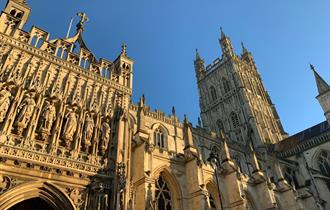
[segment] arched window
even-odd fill
[[[284,173],[284,177],[287,182],[291,185],[297,188],[299,186],[298,183],[295,173],[295,171],[294,170],[290,168],[286,168],[285,172]]]
[[[16,10],[14,9],[10,11],[10,15],[15,16],[16,16]]]
[[[238,116],[236,113],[232,112],[231,115],[231,119],[233,127],[235,128],[239,127],[240,124]]]
[[[155,204],[156,210],[172,210],[172,202],[170,189],[169,189],[167,184],[163,179],[161,175],[156,182],[155,189],[155,198],[156,202]]]
[[[215,101],[217,98],[217,96],[215,88],[212,86],[210,88],[210,92],[212,101]]]
[[[230,91],[230,84],[228,80],[224,78],[222,80],[224,91],[226,93]]]
[[[317,160],[318,164],[320,170],[322,175],[328,177],[330,177],[330,153],[326,151],[321,151],[321,152]],[[325,180],[328,188],[330,192],[330,182],[327,178],[327,180]]]
[[[160,148],[164,148],[166,147],[165,142],[165,138],[163,130],[161,128],[157,128],[154,133],[154,137],[156,145]]]
[[[16,14],[16,17],[20,19],[22,18],[23,14],[24,13],[20,12]]]

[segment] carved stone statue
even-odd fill
[[[91,141],[93,133],[94,125],[94,121],[91,115],[89,114],[88,113],[85,120],[84,131],[84,142],[85,148],[87,151],[90,145],[91,145]]]
[[[73,136],[76,130],[77,126],[77,114],[73,111],[75,110],[70,109],[69,110],[66,116],[66,120],[67,120],[64,128],[63,135],[65,139],[71,142],[73,140]]]
[[[44,130],[49,132],[50,131],[56,116],[56,109],[52,102],[48,102],[44,107],[42,111],[41,120],[41,126]]]
[[[4,121],[5,118],[10,105],[10,100],[11,94],[8,90],[4,89],[3,88],[0,92],[0,123]]]
[[[110,139],[111,132],[111,128],[109,124],[109,119],[108,119],[102,123],[101,130],[101,148],[102,152],[106,151],[107,150]]]
[[[30,95],[28,95],[28,96],[24,98],[18,109],[18,115],[16,119],[16,123],[18,127],[18,133],[21,134],[21,133],[27,126],[30,121],[31,118],[36,104],[32,96]]]

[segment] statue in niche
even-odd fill
[[[45,102],[47,103],[44,107],[42,111],[41,120],[41,126],[43,130],[50,132],[51,129],[56,116],[56,109],[53,103],[54,102]]]
[[[18,109],[18,114],[16,119],[16,123],[18,127],[18,134],[21,134],[23,130],[24,129],[25,129],[30,121],[31,118],[36,104],[34,98],[33,100],[33,96],[30,94],[28,94],[23,100]]]
[[[108,118],[102,123],[101,130],[101,148],[102,152],[105,152],[107,150],[110,139],[111,132],[111,128],[109,124],[110,122],[109,123],[109,118]]]
[[[5,118],[10,105],[10,99],[11,95],[10,91],[9,91],[5,88],[0,91],[0,123],[4,121]]]
[[[73,140],[73,136],[77,128],[77,115],[74,110],[69,108],[68,111],[68,113],[66,115],[66,121],[64,129],[63,135],[65,139],[71,142]]]
[[[87,114],[85,121],[84,130],[84,143],[86,151],[88,151],[89,146],[91,145],[91,141],[93,133],[94,125],[94,121],[91,115],[92,114]]]

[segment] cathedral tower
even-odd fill
[[[199,92],[199,96],[201,115],[204,127],[210,130],[215,131],[219,134],[222,129],[225,133],[233,141],[244,145],[250,138],[255,146],[265,143],[275,143],[281,140],[286,134],[283,129],[280,120],[273,103],[264,87],[253,58],[252,54],[242,45],[243,51],[240,56],[235,54],[230,38],[221,30],[221,36],[219,40],[222,51],[222,57],[217,59],[205,68],[204,63],[198,52],[194,62]]]

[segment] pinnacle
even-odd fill
[[[224,32],[222,27],[220,27],[221,35],[221,39],[226,38],[226,36]]]

